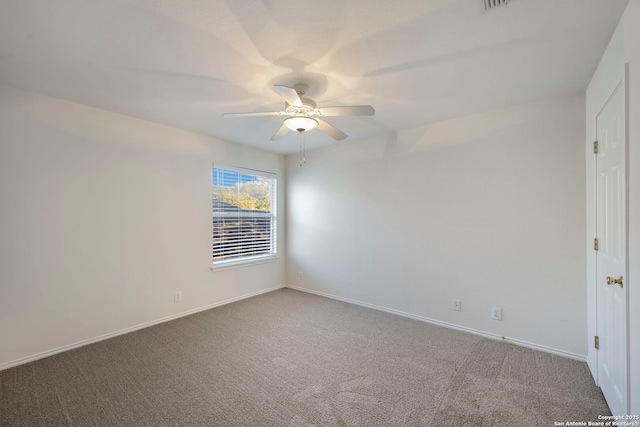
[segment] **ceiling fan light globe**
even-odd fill
[[[283,124],[288,128],[292,130],[300,132],[307,131],[313,129],[318,126],[318,122],[314,119],[309,117],[303,116],[294,116],[288,118],[284,120]]]

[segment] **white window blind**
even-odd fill
[[[213,268],[247,262],[256,261],[276,257],[276,175],[271,173],[214,164],[212,174],[213,196]]]

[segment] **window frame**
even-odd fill
[[[277,174],[270,172],[223,164],[213,163],[211,169],[211,186],[212,194],[211,198],[212,206],[212,215],[211,219],[212,229],[212,259],[211,270],[218,271],[225,269],[257,264],[278,260],[277,248]],[[243,175],[270,180],[271,194],[270,211],[263,214],[255,211],[248,213],[237,214],[221,212],[216,212],[216,200],[213,196],[214,186],[214,175],[217,169],[232,172]],[[216,226],[215,222],[216,218],[235,218],[269,218],[269,229],[270,233],[269,240],[269,253],[254,255],[247,255],[219,260],[214,259],[215,251],[213,239],[216,233]],[[243,182],[238,180],[237,183]]]

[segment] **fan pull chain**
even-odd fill
[[[302,131],[299,131],[299,166],[301,166],[303,165],[302,158]]]
[[[306,137],[307,136],[303,135],[303,159],[302,157],[303,164],[306,163]]]
[[[299,129],[300,139],[299,162],[299,166],[301,166],[306,163],[306,155],[305,138],[303,134],[305,132]]]

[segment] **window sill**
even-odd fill
[[[211,270],[214,272],[244,267],[274,262],[278,260],[277,255],[269,255],[263,256],[239,260],[223,261],[215,263],[211,266]]]

